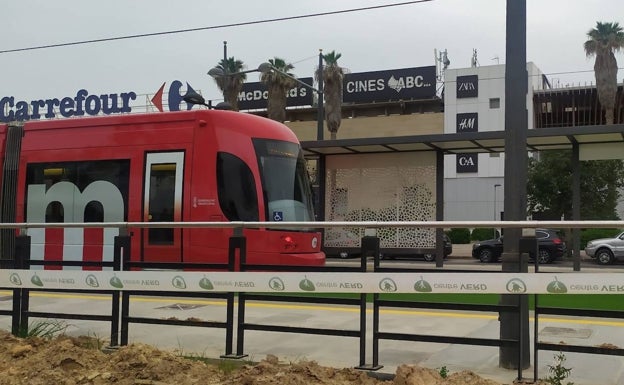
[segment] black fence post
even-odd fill
[[[22,235],[18,235],[15,239],[15,259],[20,269],[29,270],[30,268],[30,250],[31,240],[30,236]],[[19,297],[19,303],[18,307],[19,319],[17,329],[17,334],[28,333],[28,328],[29,318],[28,314],[29,308],[29,299],[30,289],[19,289],[20,292]],[[13,324],[12,329],[16,327]],[[14,323],[17,321],[13,320]]]
[[[537,267],[538,259],[538,243],[535,232],[535,229],[523,229],[522,234],[519,240],[519,248],[518,248],[520,255],[518,259],[518,271],[524,273],[528,273],[528,262],[527,264],[528,255],[533,254]],[[518,309],[518,319],[519,325],[522,325],[524,321],[529,319],[528,298],[528,294],[523,294],[519,296]],[[526,362],[530,362],[530,351],[525,352],[524,341],[523,327],[519,327],[518,344],[518,363]],[[519,364],[517,370],[517,380],[522,380],[523,365]],[[533,342],[537,345],[537,339]],[[528,332],[528,326],[526,331]],[[525,355],[527,356],[525,360]]]
[[[378,294],[373,294],[373,328],[372,365],[366,365],[366,356],[367,308],[367,294],[361,294],[360,299],[360,361],[358,369],[377,370],[381,368],[378,364],[378,359],[379,341],[377,337],[379,324],[379,308],[375,305],[378,298]],[[367,272],[368,268],[367,257],[373,256],[373,271],[379,267],[380,249],[380,239],[376,236],[365,235],[361,241],[361,272]]]
[[[226,343],[225,354],[220,357],[225,358],[233,358],[238,359],[248,356],[243,353],[244,343],[244,328],[245,306],[244,293],[239,293],[238,298],[239,301],[238,306],[237,323],[236,354],[233,354],[234,334],[234,310],[236,295],[234,292],[228,292],[227,297],[226,322]],[[244,271],[246,262],[246,239],[241,228],[235,228],[233,235],[229,240],[228,257],[228,271]]]
[[[13,263],[13,267],[16,269],[23,269],[25,265],[30,258],[31,237],[26,235],[19,235],[15,237],[15,244],[14,242],[15,249]],[[12,334],[17,336],[20,332],[21,322],[21,309],[23,302],[23,296],[29,293],[24,293],[24,289],[13,289],[13,303],[12,326]]]
[[[129,293],[117,291],[112,294],[112,310],[111,337],[111,347],[117,346],[120,344],[123,346],[128,344]],[[131,258],[130,242],[130,237],[126,229],[120,228],[119,235],[114,237],[114,251],[113,258],[114,264],[113,271],[126,271]],[[120,307],[120,294],[121,296],[121,310]]]
[[[379,332],[379,316],[380,308],[378,302],[379,298],[379,294],[375,293],[373,296],[373,302],[372,339],[372,368],[378,369],[382,367],[379,364],[379,340],[378,336]],[[362,255],[368,255],[372,253],[374,259],[373,268],[373,272],[380,268],[380,241],[378,237],[368,236],[362,237]],[[362,259],[366,262],[366,257]]]

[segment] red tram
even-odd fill
[[[314,217],[308,176],[301,148],[295,134],[283,124],[249,114],[217,110],[193,111],[80,118],[26,122],[23,127],[0,125],[0,160],[3,164],[3,209],[10,202],[16,202],[14,213],[15,221],[28,223],[198,221],[220,222],[233,221],[312,221]],[[132,259],[150,262],[190,262],[221,263],[227,261],[228,243],[233,229],[219,228],[130,228]],[[31,259],[112,261],[114,236],[118,235],[118,228],[47,228],[27,230],[31,238]],[[255,264],[322,265],[325,261],[318,232],[306,230],[263,229],[244,229],[247,242],[247,262]],[[12,219],[2,212],[4,222]]]

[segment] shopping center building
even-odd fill
[[[309,106],[288,108],[287,123],[299,137],[310,161],[319,197],[319,220],[465,220],[472,221],[500,219],[504,218],[505,66],[501,64],[445,70],[442,82],[437,76],[423,83],[435,82],[436,86],[413,97],[404,97],[394,88],[395,93],[379,94],[360,95],[355,101],[345,96],[342,121],[336,140],[328,140],[329,134],[326,130],[319,141],[317,130],[317,109]],[[620,85],[615,109],[616,125],[605,125],[594,86],[553,88],[548,79],[534,63],[527,63],[528,82],[527,87],[527,150],[532,157],[543,150],[573,150],[580,160],[607,159],[621,159],[624,149],[624,96]],[[381,234],[382,246],[388,249],[425,249],[434,244],[435,234],[431,230],[413,229],[409,231],[390,230]],[[361,233],[351,230],[327,233],[325,244],[328,249],[350,247],[358,243]],[[400,77],[387,70],[357,76],[370,78],[361,84],[385,84],[384,90]],[[403,75],[435,67],[418,67],[399,70]],[[619,216],[624,217],[623,207],[620,203]]]

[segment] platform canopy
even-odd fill
[[[505,131],[489,131],[487,132],[436,134],[390,137],[376,137],[330,140],[312,141],[305,141],[301,143],[306,155],[327,155],[416,151],[442,151],[446,154],[485,153],[495,153],[504,152],[505,142]],[[527,137],[527,151],[540,151],[564,149],[571,149],[574,143],[579,143],[581,160],[615,159],[624,159],[624,124],[581,126],[571,127],[556,127],[528,130]]]

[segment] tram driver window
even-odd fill
[[[218,153],[217,158],[217,184],[219,204],[221,209],[228,220],[233,221],[259,221],[257,195],[254,177],[250,168],[239,158],[231,154],[225,153]]]

